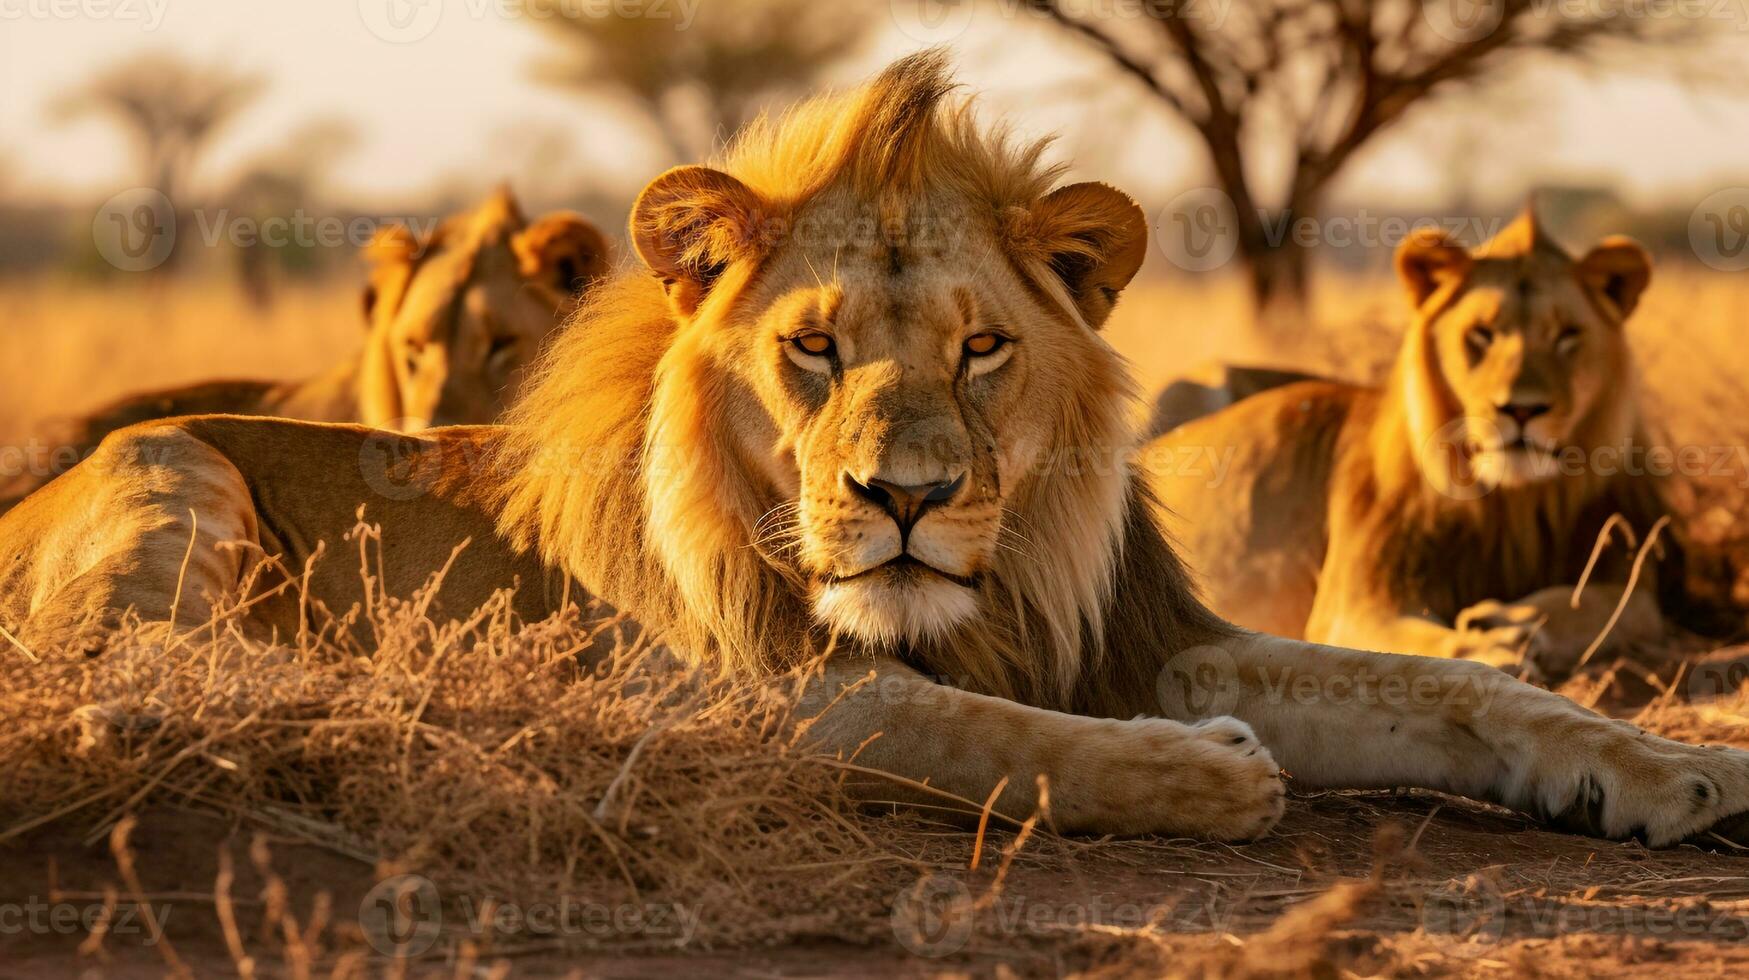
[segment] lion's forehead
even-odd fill
[[[996,326],[1023,328],[1027,322],[1024,290],[1000,269],[981,268],[948,259],[909,263],[895,270],[884,256],[863,252],[850,258],[839,257],[829,276],[813,277],[820,259],[798,254],[777,258],[760,292],[750,298],[756,317],[782,329],[816,325],[833,333],[858,361],[872,352],[912,365],[930,364],[950,356],[966,330]]]
[[[1439,322],[1448,335],[1457,336],[1465,329],[1480,324],[1499,330],[1523,334],[1533,342],[1552,342],[1564,329],[1577,328],[1600,332],[1606,328],[1577,281],[1573,266],[1517,264],[1479,271],[1460,299]]]
[[[415,272],[385,328],[399,339],[424,343],[451,343],[482,332],[487,321],[526,333],[544,333],[551,323],[551,315],[529,296],[506,247],[477,249],[449,249],[430,256]]]

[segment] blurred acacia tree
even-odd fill
[[[1091,45],[1196,134],[1206,151],[1216,182],[1231,204],[1237,254],[1246,267],[1258,319],[1265,327],[1303,323],[1307,314],[1310,247],[1291,231],[1297,221],[1319,219],[1321,205],[1335,178],[1373,138],[1434,97],[1485,89],[1507,72],[1538,59],[1591,66],[1611,61],[1683,72],[1681,55],[1719,26],[1700,17],[1642,16],[1619,4],[1561,4],[1538,0],[1137,0],[1134,16],[1113,17],[1091,12],[1108,8],[1065,0],[993,0],[1041,15],[1062,31]],[[976,2],[972,0],[919,0],[938,5]]]
[[[552,35],[565,50],[536,66],[537,79],[585,95],[612,94],[629,100],[649,117],[666,149],[677,163],[704,160],[717,145],[754,117],[771,100],[788,100],[805,91],[828,67],[855,51],[868,33],[872,15],[862,5],[814,0],[713,0],[698,5],[693,22],[683,24],[671,5],[672,17],[653,16],[604,16],[568,0],[519,0],[528,18]]]
[[[261,226],[273,218],[293,219],[301,212],[319,211],[337,163],[357,145],[359,134],[355,126],[342,118],[314,117],[292,128],[284,141],[247,161],[224,195],[229,205]],[[310,242],[293,241],[276,243],[259,241],[233,249],[234,268],[245,297],[258,308],[266,308],[273,303],[276,273],[305,277],[322,270],[322,251]]]
[[[94,114],[106,116],[124,128],[135,146],[144,183],[178,203],[201,156],[216,135],[258,97],[264,86],[259,76],[238,72],[221,65],[201,65],[169,53],[146,54],[111,65],[53,103],[50,111],[65,119]]]

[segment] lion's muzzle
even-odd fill
[[[966,477],[963,472],[952,479],[916,485],[904,485],[876,478],[864,482],[847,473],[844,478],[847,487],[856,495],[877,505],[898,524],[902,541],[908,538],[911,531],[929,509],[949,503],[965,484]]]

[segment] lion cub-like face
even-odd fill
[[[980,583],[996,562],[1013,501],[1053,460],[1050,450],[1090,420],[1074,418],[1077,400],[1092,389],[1110,401],[1119,362],[1088,325],[1102,321],[1145,251],[1146,225],[1127,198],[1107,188],[1081,184],[1057,193],[1085,195],[1080,204],[1123,234],[1082,232],[1100,255],[1076,266],[1036,267],[1056,280],[1037,284],[996,229],[995,217],[948,198],[915,202],[899,219],[843,189],[825,192],[788,219],[759,262],[711,279],[666,258],[654,236],[638,236],[640,254],[667,279],[687,336],[734,379],[723,393],[720,424],[742,458],[772,490],[752,531],[755,545],[800,574],[817,618],[853,636],[881,644],[938,635],[978,614]],[[759,209],[751,193],[722,173],[706,178],[739,209]],[[649,215],[660,180],[639,204],[639,215]],[[663,179],[701,179],[690,168]]]
[[[1624,239],[1610,239],[1577,262],[1541,238],[1528,213],[1484,247],[1470,253],[1434,233],[1415,236],[1398,251],[1398,267],[1418,308],[1418,329],[1441,389],[1447,404],[1435,442],[1450,444],[1467,456],[1473,478],[1488,486],[1520,486],[1556,478],[1585,463],[1584,454],[1604,440],[1618,439],[1615,407],[1628,401],[1617,387],[1630,374],[1623,324],[1650,278],[1649,260],[1638,246]]]

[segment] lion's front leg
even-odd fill
[[[1230,713],[1250,724],[1291,775],[1305,785],[1336,788],[1423,787],[1491,801],[1535,815],[1567,829],[1613,839],[1641,837],[1654,846],[1674,844],[1710,830],[1749,838],[1749,754],[1736,749],[1685,745],[1651,735],[1625,722],[1603,718],[1558,695],[1524,684],[1479,663],[1366,653],[1246,633],[1172,658],[1160,689],[1171,715],[1189,720],[1204,712]]]
[[[1227,840],[1251,839],[1267,831],[1283,813],[1284,793],[1279,767],[1248,726],[1232,718],[1212,718],[1191,725],[1158,718],[1117,719],[1085,717],[1031,707],[938,684],[893,660],[844,656],[831,659],[806,690],[800,713],[814,747],[980,805],[1004,778],[1007,782],[994,808],[1012,819],[1026,819],[1038,810],[1038,776],[1046,777],[1051,820],[1061,830],[1097,833],[1157,833]],[[852,784],[861,798],[939,808],[952,802],[892,780],[871,777]]]

